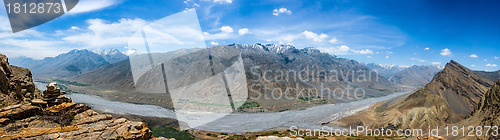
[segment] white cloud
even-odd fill
[[[303,32],[303,34],[306,38],[311,39],[315,42],[323,42],[327,37],[328,39],[328,35],[324,34],[325,33],[319,34],[319,35],[313,32],[307,31],[307,30]]]
[[[71,30],[79,30],[80,28],[76,26],[71,26]]]
[[[88,47],[96,48],[109,46],[116,45],[120,45],[127,42],[134,33],[148,23],[144,20],[136,18],[137,19],[121,19],[116,22],[110,22],[105,20],[99,19],[90,19],[86,21],[89,24],[87,32],[81,32],[76,34],[72,34],[62,38],[62,40],[72,43],[84,44]]]
[[[218,43],[213,41],[209,43],[211,44],[210,45],[214,46],[218,46],[220,44]]]
[[[387,56],[384,58],[388,59],[391,57]]]
[[[273,11],[273,15],[276,16],[277,16],[284,13],[285,14],[291,15],[293,13],[291,11],[286,8],[282,8],[278,9],[274,9]]]
[[[477,65],[472,64],[471,67],[475,67]]]
[[[497,65],[495,64],[486,64],[487,67],[497,67]]]
[[[373,51],[369,49],[359,50],[352,49],[349,47],[345,45],[341,45],[341,46],[326,48],[318,48],[320,51],[336,55],[343,55],[358,54],[362,54],[366,55],[369,54],[373,54]]]
[[[227,32],[230,33],[235,32],[232,30],[234,29],[229,26],[223,26],[219,29],[223,32]]]
[[[63,42],[58,41],[36,40],[30,40],[26,39],[22,40],[18,39],[6,39],[0,41],[0,45],[1,53],[8,55],[10,57],[16,57],[22,55],[37,59],[41,59],[48,56],[55,56],[64,52],[69,51],[69,49],[64,48],[60,48],[54,49],[53,46],[55,46]]]
[[[134,49],[130,49],[125,52],[123,53],[128,56],[132,56],[142,54],[142,53]]]
[[[249,29],[247,28],[241,28],[243,29],[239,29],[238,33],[240,34],[238,35],[244,35],[248,33],[249,33]]]
[[[370,49],[367,49],[359,51],[360,54],[373,54],[373,51],[369,50]]]
[[[233,33],[234,31],[232,27],[228,26],[223,26],[219,29],[221,32],[213,34],[207,33],[209,32],[204,32],[205,39],[209,40],[226,39],[238,36]]]
[[[345,55],[350,54],[350,49],[351,51],[350,47],[349,47],[345,45],[340,45],[342,46],[327,48],[318,48],[319,51],[320,49],[320,51],[336,55]]]
[[[282,36],[280,40],[286,41],[289,42],[293,42],[295,40],[296,36],[292,35],[284,35],[286,36]]]
[[[494,59],[499,59],[499,57],[495,56]]]
[[[409,58],[412,60],[418,61],[422,63],[427,61],[419,58]]]
[[[350,49],[348,46],[344,45],[343,45],[339,47],[339,50],[345,52],[349,51]]]
[[[330,41],[329,39],[329,42],[334,44],[338,44],[340,42],[336,39],[338,38],[333,37]]]
[[[433,62],[430,64],[435,65],[441,65],[441,62]]]
[[[441,53],[439,54],[443,56],[448,56],[452,54],[450,49],[446,48],[444,49],[443,49]]]
[[[471,54],[470,56],[469,54],[469,57],[473,58],[477,58],[479,57],[475,54]]]
[[[429,50],[431,49],[427,47],[423,50]]]
[[[232,2],[232,0],[202,0],[205,1],[212,2],[222,4],[231,4]]]
[[[67,13],[74,14],[76,14],[89,12],[98,10],[114,5],[119,3],[121,1],[119,0],[80,0],[76,6]]]

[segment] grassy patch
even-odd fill
[[[318,97],[299,97],[298,99],[302,100],[303,101],[310,101],[316,99],[318,99]]]
[[[238,108],[242,108],[241,109],[247,108],[260,107],[260,106],[257,102],[253,101],[248,101],[244,103],[243,104],[243,105]]]
[[[64,84],[76,86],[91,86],[91,85],[79,83],[74,81],[68,81],[59,79],[55,79],[54,81],[59,83]]]
[[[381,105],[377,107],[376,107],[374,111],[377,113],[378,113],[382,112],[386,110],[388,106],[386,105]]]
[[[230,138],[235,139],[245,138],[243,136],[239,135],[234,135]]]
[[[153,136],[158,137],[173,138],[181,140],[194,140],[195,138],[195,137],[186,131],[180,131],[171,127],[164,126],[160,126],[158,127],[152,128]]]

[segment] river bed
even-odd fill
[[[368,108],[375,103],[388,100],[399,96],[409,94],[410,91],[396,93],[386,96],[355,101],[347,103],[330,104],[314,106],[303,110],[294,110],[279,112],[253,113],[234,113],[228,114],[221,118],[206,124],[197,127],[194,129],[218,132],[233,133],[256,132],[279,128],[287,128],[293,126],[303,129],[321,129],[324,123],[333,121],[352,115]],[[72,98],[74,102],[87,104],[96,110],[104,112],[122,114],[168,118],[176,118],[176,115],[174,111],[154,105],[145,105],[114,101],[107,100],[98,96],[83,94],[70,93],[66,95],[64,95]],[[37,87],[41,90],[45,90],[45,84],[36,82]],[[206,116],[207,114],[191,114],[194,116]],[[207,115],[221,115],[219,114],[209,114]]]

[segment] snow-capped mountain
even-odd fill
[[[257,50],[262,51],[276,53],[289,53],[289,52],[297,50],[296,48],[289,44],[287,45],[279,45],[269,44],[263,45],[259,43],[255,44],[249,45],[233,44],[229,45],[230,46],[234,46],[243,50],[249,51],[253,51]]]
[[[104,57],[104,59],[110,63],[115,63],[128,58],[128,56],[122,53],[117,49],[113,49],[107,50],[98,49],[93,51],[92,52],[102,56]]]
[[[416,66],[418,65],[410,66],[403,65],[385,64],[380,64],[370,63],[365,65],[367,66],[367,67],[373,70],[378,72],[378,74],[384,77],[389,79],[392,83],[402,85],[420,86],[426,84],[431,80],[434,75],[442,69],[442,66],[438,65],[422,65]]]
[[[114,48],[115,49],[106,50],[108,51],[100,49],[98,49],[91,52],[93,52],[100,55],[112,55],[121,54],[121,53],[118,49]]]
[[[380,66],[387,69],[402,69],[400,70],[405,69],[411,67],[406,65],[402,65],[388,64],[379,64],[379,66]]]
[[[123,53],[128,56],[133,56],[142,54],[142,53],[134,49],[129,49],[131,50],[127,50],[127,51]]]
[[[367,67],[373,70],[378,72],[378,74],[386,78],[389,78],[395,75],[396,73],[408,68],[409,68],[409,66],[403,65],[385,64],[380,64],[370,63],[365,65],[367,66]]]

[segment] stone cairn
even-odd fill
[[[71,98],[64,96],[60,96],[66,94],[66,92],[64,91],[62,91],[58,88],[57,83],[53,82],[54,83],[51,83],[46,86],[46,90],[45,91],[44,90],[42,95],[43,99],[36,99],[32,100],[32,104],[37,105],[44,105],[51,106],[60,104],[66,102],[72,102]]]

